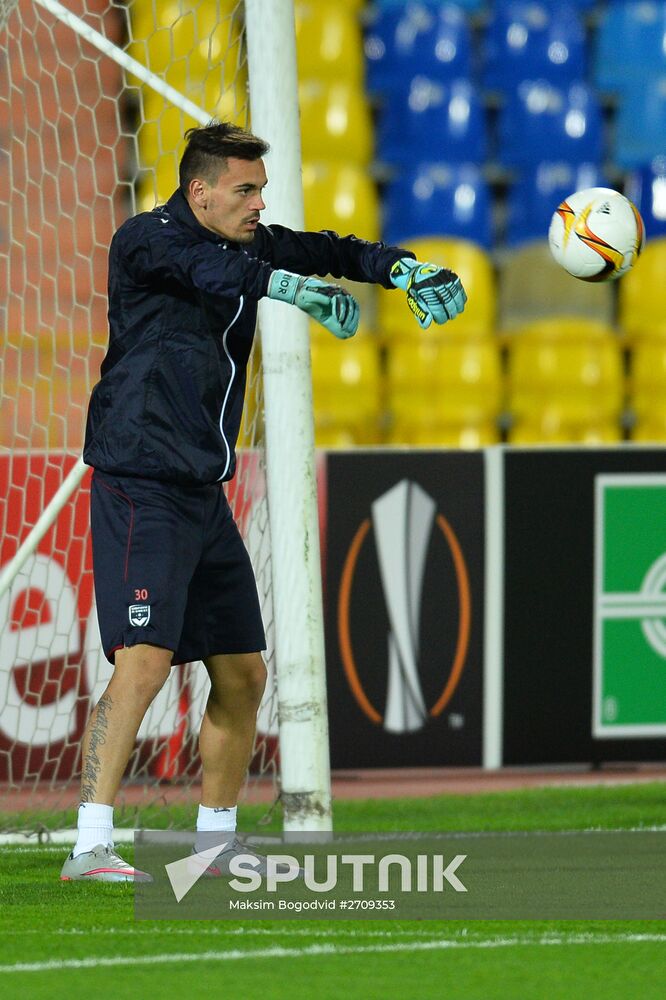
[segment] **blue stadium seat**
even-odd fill
[[[585,33],[578,9],[569,2],[553,6],[516,0],[496,7],[484,31],[483,43],[484,57],[483,82],[487,88],[510,94],[524,80],[544,79],[562,88],[586,76],[586,56]]]
[[[402,11],[405,7],[405,0],[374,0],[374,5],[377,9],[384,10],[394,10],[399,7]],[[486,0],[456,0],[456,6],[460,7],[468,11],[473,12],[480,10],[486,6]],[[420,0],[422,6],[437,8],[441,6],[441,0]],[[589,3],[594,2],[594,0],[581,0],[581,2]]]
[[[634,203],[641,214],[644,221],[647,239],[666,237],[666,156],[656,157],[651,164],[635,170],[628,175],[625,187],[625,193]]]
[[[593,91],[584,84],[574,84],[565,90],[557,89],[544,80],[523,82],[515,93],[509,97],[500,114],[498,126],[499,149],[498,158],[505,167],[520,168],[551,160],[555,154],[561,161],[576,164],[601,162],[603,158],[603,140],[602,115],[599,102]]]
[[[485,112],[480,97],[472,84],[466,80],[455,80],[446,84],[421,76],[416,76],[404,94],[397,96],[379,112],[376,131],[377,157],[382,163],[407,165],[426,160],[454,163],[483,161],[487,155]]]
[[[603,91],[622,93],[635,82],[644,80],[647,73],[653,74],[666,73],[666,4],[652,0],[618,0],[607,4],[596,32],[592,63],[592,75],[594,86]]]
[[[529,241],[545,239],[553,213],[561,202],[577,190],[597,186],[609,186],[598,165],[590,163],[575,165],[559,162],[543,162],[534,167],[526,169],[512,186],[508,196],[505,243],[512,248]]]
[[[471,54],[470,27],[464,12],[457,4],[426,4],[412,0],[403,4],[376,10],[374,20],[367,30],[364,44],[366,60],[366,83],[369,94],[389,94],[404,90],[406,83],[416,75],[421,74],[443,82],[471,75]]]
[[[617,112],[613,157],[618,166],[624,169],[639,167],[664,154],[666,147],[666,72],[661,76],[638,79],[630,84],[627,81]]]
[[[492,244],[491,196],[488,185],[478,167],[472,164],[452,165],[441,163],[422,163],[387,186],[384,201],[383,239],[397,245],[409,238],[441,236],[461,238],[487,248]]]
[[[598,5],[598,0],[564,0],[565,5],[572,7],[583,13]],[[562,8],[563,4],[563,0],[538,0],[539,3],[550,10]],[[498,10],[516,2],[516,0],[494,0],[493,5],[494,9]]]

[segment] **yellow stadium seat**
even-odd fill
[[[631,438],[634,442],[663,444],[666,443],[666,406],[659,412],[652,412],[638,418],[635,423],[631,431]]]
[[[177,164],[185,147],[185,131],[199,123],[153,91],[147,91],[143,97],[143,121],[138,132],[139,164],[145,168],[156,168],[161,158],[166,156]],[[185,95],[198,106],[205,108],[210,115],[244,125],[247,119],[247,97],[244,87],[231,87],[220,93],[220,81],[211,77],[198,87],[191,86]]]
[[[158,159],[154,170],[146,174],[142,179],[137,191],[137,211],[149,211],[159,204],[164,204],[173,193],[178,185],[178,165],[176,156],[172,154],[165,154]]]
[[[593,319],[562,314],[555,316],[539,318],[514,329],[516,337],[525,336],[535,339],[565,341],[569,340],[588,341],[596,342],[606,340],[610,337],[614,341],[619,340],[612,326],[597,318]]]
[[[357,435],[346,426],[330,421],[327,416],[315,414],[315,447],[328,450],[339,449],[349,450],[361,445],[365,445],[376,442],[359,441]]]
[[[380,208],[376,185],[361,167],[350,164],[317,162],[303,164],[302,177],[304,204],[305,228],[310,231],[333,230],[344,236],[351,234],[370,241],[378,240],[380,231]],[[347,279],[329,276],[331,280],[347,288],[358,301],[364,326],[375,326],[377,288],[373,284],[354,282]],[[313,323],[312,328],[316,331],[322,329]]]
[[[666,273],[666,239],[662,238],[649,241],[635,266],[619,283],[618,317],[621,327],[630,340],[640,337],[655,335],[659,337],[666,335],[666,282],[663,277]]]
[[[375,184],[362,168],[350,164],[318,162],[304,164],[302,173],[306,230],[332,229],[343,235],[353,234],[372,241],[379,239],[380,221],[379,200]]]
[[[362,85],[364,72],[363,43],[359,21],[347,3],[331,2],[324,0],[298,0],[295,6],[296,35],[298,74],[300,79],[324,79],[335,82],[347,81],[358,87]]]
[[[391,343],[388,355],[387,378],[387,403],[392,419],[390,441],[417,444],[437,443],[471,447],[498,441],[497,419],[501,408],[502,388],[499,346],[495,338],[464,338],[448,337],[436,342],[424,341],[420,344],[409,339]]]
[[[506,254],[500,269],[499,294],[499,324],[502,330],[509,329],[542,318],[567,316],[594,319],[611,325],[614,312],[613,283],[591,283],[575,279],[554,261],[545,240],[531,243]]]
[[[644,418],[655,412],[663,412],[666,407],[666,337],[642,337],[633,343],[631,353],[629,383],[630,403],[632,409],[638,418]]]
[[[227,85],[237,82],[245,72],[242,42],[243,26],[238,3],[231,0],[203,0],[195,5],[185,0],[170,0],[164,3],[142,4],[131,15],[131,40],[127,50],[129,54],[165,81],[180,90],[197,81],[203,80],[212,72]],[[128,85],[134,87],[141,86],[139,79],[129,75]]]
[[[261,339],[257,336],[248,363],[246,378],[242,418],[237,441],[237,449],[244,449],[256,448],[257,442],[263,439],[264,433],[264,403],[262,369],[262,362]]]
[[[424,334],[409,310],[402,291],[380,289],[378,295],[378,327],[384,337],[390,340],[394,337],[421,340],[425,337],[437,337],[441,334],[461,336],[487,336],[494,332],[496,308],[496,293],[493,266],[489,256],[483,249],[468,241],[445,238],[417,238],[404,241],[405,248],[411,250],[419,261],[430,262],[448,267],[459,275],[467,293],[468,299],[464,312],[452,322],[440,327],[434,325]]]
[[[388,434],[388,443],[395,445],[406,445],[422,447],[432,446],[465,449],[474,449],[500,443],[501,437],[497,423],[493,421],[465,424],[445,424],[434,422],[430,424],[415,424],[395,419]]]
[[[379,440],[381,405],[381,381],[378,349],[375,341],[369,332],[360,330],[353,340],[341,342],[324,333],[311,339],[311,350],[316,439],[318,445],[374,444]]]
[[[364,93],[357,85],[341,82],[336,83],[318,80],[305,80],[299,87],[300,121],[303,159],[310,161],[337,161],[365,166],[371,161],[373,154],[373,131],[370,109]]]
[[[541,321],[522,328],[508,339],[508,372],[507,376],[508,408],[515,421],[514,435],[524,433],[518,429],[525,423],[538,425],[540,435],[546,433],[552,422],[553,440],[558,440],[559,427],[615,425],[619,421],[624,399],[624,381],[621,346],[613,330],[601,323],[564,317]]]
[[[552,408],[543,411],[539,414],[517,420],[510,428],[508,434],[508,442],[513,445],[549,445],[579,444],[592,446],[617,443],[623,439],[620,421],[610,419],[598,419],[591,413],[587,419],[571,420],[568,412]]]

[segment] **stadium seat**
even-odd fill
[[[373,131],[370,110],[364,92],[354,84],[307,80],[299,85],[299,100],[303,159],[311,161],[337,161],[367,165],[373,157]]]
[[[475,447],[498,440],[497,420],[501,403],[501,369],[498,343],[494,337],[470,338],[444,337],[436,342],[423,340],[415,344],[411,339],[392,342],[388,356],[387,379],[387,398],[391,421],[390,440],[394,443],[426,444],[436,443]]]
[[[666,443],[666,410],[661,412],[651,413],[636,419],[635,423],[631,430],[631,440],[636,442],[662,444]]]
[[[554,261],[544,235],[540,240],[522,244],[504,255],[500,265],[499,296],[499,325],[502,330],[511,330],[531,321],[549,317],[577,317],[600,320],[606,324],[612,323],[615,308],[612,283],[590,283],[575,279]]]
[[[383,234],[386,242],[398,245],[413,237],[436,237],[445,232],[447,236],[467,240],[489,249],[492,243],[492,205],[489,187],[478,167],[472,164],[452,165],[441,163],[422,163],[387,186],[383,202],[384,216]]]
[[[624,192],[636,206],[641,214],[645,225],[646,237],[648,242],[653,239],[666,237],[666,156],[659,156],[648,165],[637,168],[628,175],[625,183]]]
[[[557,87],[564,88],[586,77],[586,63],[585,30],[575,5],[564,3],[553,5],[517,0],[513,2],[496,4],[483,33],[484,66],[483,82],[487,89],[512,94],[523,81],[542,79]]]
[[[178,167],[176,155],[168,154],[159,158],[155,166],[155,170],[146,173],[139,183],[136,194],[137,211],[151,211],[157,204],[164,204],[173,193],[178,185]]]
[[[372,241],[380,240],[380,210],[377,189],[367,172],[358,166],[335,163],[318,162],[303,164],[302,176],[304,199],[305,228],[312,231],[333,230],[344,236],[351,234]],[[331,278],[351,292],[358,301],[364,322],[373,322],[376,314],[376,287],[371,284],[348,281],[344,279]]]
[[[560,162],[544,162],[532,167],[526,168],[511,186],[507,201],[507,217],[504,243],[511,248],[528,241],[546,239],[553,213],[562,201],[576,191],[595,186],[609,186],[597,165],[590,163],[576,165]]]
[[[624,381],[620,340],[612,329],[599,322],[581,320],[552,318],[525,326],[508,339],[507,406],[513,422],[512,442],[524,441],[529,428],[536,428],[545,436],[549,427],[555,441],[558,433],[589,435],[585,440],[601,433],[613,434],[609,428],[619,428],[624,399]]]
[[[455,5],[472,13],[481,9],[485,6],[485,0],[459,0]],[[399,8],[404,9],[405,5],[405,0],[374,0],[374,6],[382,10],[389,10],[393,8]],[[421,6],[436,8],[441,7],[441,0],[410,0],[413,7],[418,1]]]
[[[157,93],[147,88],[142,97],[143,113],[142,122],[137,133],[139,161],[140,167],[153,168],[165,157],[179,160],[185,146],[184,135],[186,130],[198,123]],[[205,107],[213,116],[245,126],[247,114],[247,94],[243,85],[229,87],[220,93],[220,82],[211,76],[199,86],[191,85],[185,92],[185,96],[201,107]]]
[[[561,90],[542,80],[523,82],[513,94],[509,95],[500,113],[498,127],[498,157],[503,167],[524,168],[552,158],[555,149],[560,160],[574,164],[603,162],[603,134],[601,109],[596,95],[585,84],[573,84],[567,89]]]
[[[650,77],[639,79],[626,86],[619,104],[615,126],[613,157],[618,166],[624,169],[633,169],[651,161],[656,157],[663,156],[666,148],[666,67],[661,76]]]
[[[132,5],[131,22],[131,38],[128,53],[171,85],[181,90],[192,82],[204,80],[212,73],[227,86],[238,81],[245,73],[242,49],[243,23],[238,14],[238,0],[208,0],[192,5],[180,0],[174,2]],[[139,79],[128,75],[128,85],[134,87],[141,86]]]
[[[405,91],[408,81],[421,74],[439,82],[470,77],[472,72],[470,30],[466,15],[459,5],[416,2],[412,0],[406,3],[376,7],[364,41],[368,92],[388,96]]]
[[[584,13],[597,6],[598,0],[566,0],[566,6],[572,7],[582,13]],[[561,10],[563,5],[562,0],[540,0],[541,5],[549,9]],[[514,0],[495,0],[495,6],[500,7],[514,2]]]
[[[629,87],[646,82],[646,74],[666,73],[666,4],[654,0],[612,0],[600,10],[601,18],[596,30],[592,62],[592,79],[596,89],[621,94]]]
[[[380,440],[381,386],[378,348],[373,336],[361,328],[352,341],[340,342],[327,335],[315,335],[311,340],[311,350],[316,442],[320,446],[343,446],[351,444],[375,444]]]
[[[629,382],[629,396],[631,408],[638,420],[656,422],[657,418],[663,421],[666,416],[666,336],[657,337],[639,338],[632,346],[630,357]]]
[[[376,187],[365,170],[352,164],[318,162],[314,163],[304,163],[302,172],[306,229],[315,231],[331,229],[343,235],[353,234],[372,241],[380,239],[380,220],[379,201]]]
[[[379,111],[377,123],[377,159],[383,163],[402,166],[412,166],[421,161],[444,161],[448,163],[480,163],[487,157],[487,143],[485,113],[479,94],[468,80],[460,79],[445,83],[420,75],[413,78],[404,92],[398,94]]]
[[[618,312],[620,327],[629,340],[633,340],[637,337],[653,335],[662,336],[666,330],[666,283],[663,278],[666,273],[666,239],[659,238],[647,243],[639,260],[635,266],[619,283]]]
[[[344,3],[315,0],[297,0],[295,7],[297,58],[299,80],[317,79],[332,82],[347,82],[357,87],[362,87],[364,74],[363,41],[357,14]]]
[[[475,423],[465,424],[461,423],[443,424],[434,422],[404,425],[397,421],[391,425],[388,435],[388,442],[393,445],[408,445],[414,447],[439,447],[471,450],[485,447],[501,442],[501,434],[496,419]]]
[[[420,341],[425,340],[437,340],[444,334],[454,336],[484,336],[492,334],[495,328],[496,298],[495,279],[493,267],[490,257],[483,249],[467,241],[443,238],[415,238],[405,240],[402,245],[413,252],[418,260],[438,264],[454,270],[460,277],[468,295],[468,300],[464,312],[455,318],[453,322],[440,326],[433,325],[424,333],[410,312],[403,292],[378,288],[378,331],[388,341],[396,337]]]
[[[592,447],[618,443],[623,440],[622,426],[618,419],[598,420],[591,414],[583,419],[572,419],[571,415],[555,406],[545,409],[535,417],[517,419],[508,430],[507,437],[508,444],[517,446],[577,444]]]

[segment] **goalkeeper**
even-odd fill
[[[197,830],[200,834],[235,833],[237,800],[252,752],[257,711],[265,685],[264,632],[252,566],[227,502],[222,484],[233,477],[248,361],[253,341],[258,299],[266,296],[301,308],[341,340],[355,335],[359,319],[358,304],[346,290],[312,275],[340,277],[402,289],[420,327],[453,319],[463,309],[466,296],[457,276],[446,269],[416,262],[409,251],[330,232],[296,232],[282,226],[261,224],[267,143],[228,122],[189,130],[179,172],[179,187],[165,205],[127,220],[114,235],[109,252],[109,346],[89,406],[83,459],[92,467],[91,514],[95,592],[103,650],[115,669],[109,684],[92,713],[83,739],[81,797],[76,845],[62,867],[61,879],[127,881],[147,876],[126,864],[113,847],[113,805],[142,720],[175,663],[203,661],[212,684],[198,739],[203,771]],[[225,869],[226,857],[213,870]]]

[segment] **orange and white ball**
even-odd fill
[[[548,234],[549,246],[554,259],[573,276],[582,280],[594,282],[617,279],[629,271],[636,262],[645,242],[644,224],[640,214],[631,201],[613,189],[597,187],[578,191],[562,202],[553,214]]]

